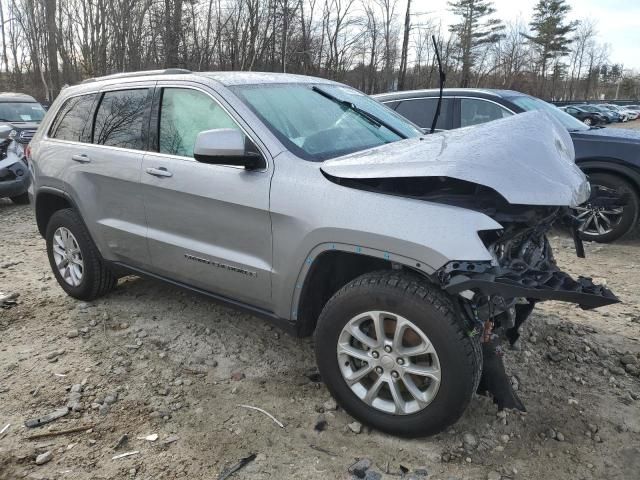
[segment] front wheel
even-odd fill
[[[589,117],[588,117],[583,120],[583,123],[588,126],[592,126],[593,124],[593,120]]]
[[[615,196],[625,194],[628,200],[625,206],[611,205],[598,205],[597,197],[580,206],[575,208],[575,214],[580,224],[578,229],[583,240],[607,243],[618,239],[631,230],[635,225],[638,214],[640,201],[634,187],[625,180],[615,175],[607,173],[594,173],[588,175],[593,191],[598,191],[606,195]]]
[[[321,314],[315,335],[316,357],[320,373],[332,395],[348,413],[362,422],[384,432],[407,437],[427,436],[439,432],[457,421],[465,410],[478,385],[482,368],[482,354],[477,336],[469,335],[464,320],[457,315],[449,297],[436,287],[414,275],[389,271],[364,274],[344,287],[330,299]]]

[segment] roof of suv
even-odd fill
[[[97,82],[107,82],[111,83],[119,81],[130,81],[167,79],[197,77],[205,77],[216,81],[226,86],[245,84],[288,83],[336,83],[329,80],[320,78],[301,75],[283,73],[263,72],[231,71],[209,72],[193,72],[184,69],[170,68],[163,70],[154,70],[135,72],[118,73],[101,77],[92,78],[84,80],[81,84],[94,84]]]
[[[443,91],[443,96],[462,96],[472,94],[475,96],[486,97],[506,97],[521,96],[525,94],[512,90],[490,89],[456,88],[445,88]],[[373,95],[373,97],[380,101],[387,100],[412,98],[418,96],[439,96],[439,89],[419,89],[421,90],[397,91]]]
[[[37,102],[33,97],[26,94],[21,93],[7,92],[2,92],[0,95],[0,103],[17,102]]]

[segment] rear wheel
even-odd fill
[[[10,198],[13,203],[18,204],[24,205],[25,204],[29,204],[29,197],[27,192],[26,192],[19,195],[11,197]]]
[[[80,217],[73,209],[62,209],[53,214],[48,224],[46,234],[47,252],[52,270],[58,282],[65,292],[73,297],[84,300],[91,300],[103,295],[113,289],[117,282],[117,277],[107,268]]]
[[[593,199],[575,209],[576,218],[580,221],[579,231],[582,239],[604,243],[611,242],[620,238],[632,229],[635,225],[639,209],[639,199],[635,189],[629,182],[615,175],[606,173],[594,173],[588,175],[593,191],[600,191],[605,195],[609,194],[613,196],[626,194],[628,200],[625,206],[608,206],[598,204],[597,199]]]
[[[592,126],[594,122],[593,121],[590,117],[586,117],[583,121],[584,124],[588,126]]]
[[[410,274],[385,271],[363,275],[342,288],[327,304],[321,313],[316,332],[316,358],[321,375],[335,399],[355,418],[379,430],[396,435],[411,437],[435,434],[455,422],[462,415],[478,385],[482,367],[482,357],[478,337],[467,335],[464,321],[456,314],[449,297],[420,278]]]

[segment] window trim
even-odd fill
[[[478,100],[483,101],[494,104],[513,115],[518,114],[512,110],[499,102],[481,97],[463,96],[455,96],[456,99],[460,100],[465,99]],[[459,125],[455,128],[466,128],[477,125],[482,125],[480,124],[471,125],[463,127],[462,124],[462,103],[461,100],[458,104],[458,123]],[[488,123],[487,121],[482,123]],[[493,119],[489,121],[494,121]]]
[[[160,117],[161,103],[163,92],[162,90],[166,88],[189,89],[201,92],[212,99],[238,126],[241,131],[251,140],[259,151],[265,161],[265,167],[262,169],[251,170],[251,172],[266,172],[269,170],[271,157],[265,154],[266,148],[263,146],[261,141],[256,141],[255,136],[251,135],[239,119],[241,117],[233,115],[229,108],[228,108],[210,92],[201,87],[192,84],[168,83],[158,82],[153,98],[149,127],[150,128],[149,137],[150,141],[154,140],[154,145],[149,144],[148,154],[161,157],[178,160],[190,161],[205,165],[243,170],[247,170],[244,167],[231,165],[218,165],[206,164],[199,162],[193,157],[189,157],[164,153],[159,151]]]

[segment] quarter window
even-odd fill
[[[512,113],[495,103],[480,99],[475,99],[461,98],[461,127],[470,126],[485,123],[490,121],[508,117],[512,115]]]
[[[134,89],[108,92],[104,94],[96,115],[93,137],[93,143],[103,145],[139,150],[145,149],[144,130],[144,122],[150,99],[149,89]]]
[[[89,94],[70,98],[65,101],[53,123],[49,132],[49,136],[60,140],[75,141],[82,141],[84,128],[88,121],[91,110],[96,94]]]
[[[193,150],[196,138],[200,132],[213,129],[228,128],[239,129],[239,127],[220,105],[209,96],[196,90],[176,88],[164,88],[162,96],[159,124],[159,149],[160,153],[189,157],[193,157]]]

